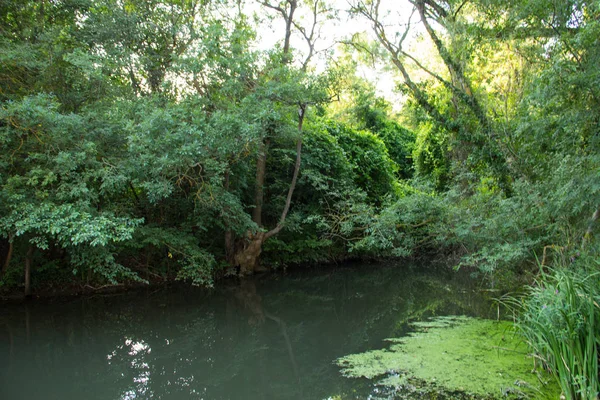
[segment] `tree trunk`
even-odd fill
[[[294,13],[297,7],[297,0],[287,0],[290,6],[289,13],[286,18],[284,15],[286,26],[286,30],[285,34],[283,51],[284,57],[284,63],[291,62],[290,55],[290,46],[291,32],[293,23]]]
[[[300,168],[301,160],[302,136],[303,122],[307,105],[301,102],[298,111],[298,133],[299,137],[296,146],[297,153],[293,176],[286,199],[286,203],[277,226],[266,233],[260,230],[262,226],[262,208],[264,200],[264,185],[266,173],[266,160],[269,143],[268,139],[261,143],[258,156],[257,163],[255,194],[255,207],[252,213],[252,220],[260,227],[257,233],[248,232],[247,237],[240,248],[235,250],[234,265],[240,266],[240,275],[251,274],[256,271],[260,270],[259,259],[264,241],[278,233],[282,229],[291,204],[291,200],[296,184]],[[282,64],[287,64],[291,62],[291,50],[290,43],[294,14],[298,6],[298,0],[286,0],[289,10],[279,5],[274,5],[266,1],[260,2],[265,6],[279,12],[283,17],[286,24],[285,29]],[[229,240],[226,233],[226,248]],[[303,68],[305,68],[310,56],[305,62]]]
[[[26,297],[30,297],[31,295],[30,279],[31,265],[31,260],[34,250],[34,246],[30,245],[26,255],[25,262],[24,281],[25,285],[24,294]]]
[[[10,234],[12,235],[9,235],[8,243],[9,243],[7,254],[1,270],[0,277],[4,276],[7,271],[9,267],[13,252],[14,246],[13,242],[14,238],[14,235]]]
[[[236,265],[235,260],[235,254],[236,256],[235,247],[235,236],[232,230],[228,229],[225,233],[225,239],[224,237],[225,245],[225,254],[226,262],[231,266]]]
[[[299,136],[296,145],[296,158],[292,180],[289,187],[285,205],[278,223],[276,227],[267,232],[258,231],[257,233],[248,232],[246,241],[241,249],[237,251],[234,258],[236,266],[240,266],[240,275],[248,275],[261,270],[259,263],[259,257],[262,251],[262,245],[266,240],[280,232],[284,225],[284,223],[291,205],[291,201],[298,177],[301,164],[302,136],[303,122],[307,106],[303,104],[299,106],[298,132]]]
[[[227,263],[231,266],[236,265],[235,260],[235,233],[231,230],[228,218],[226,217],[228,214],[230,209],[228,206],[224,206],[223,213],[225,217],[224,219],[225,233],[224,237],[225,253],[225,258]],[[224,174],[224,189],[228,192],[230,188],[230,171],[226,170]]]
[[[260,228],[262,225],[262,209],[264,201],[264,186],[266,175],[266,162],[269,143],[269,139],[265,139],[265,141],[261,143],[257,160],[256,167],[255,190],[255,200],[254,202],[255,206],[252,213],[252,219]]]
[[[236,265],[240,266],[240,275],[249,275],[260,269],[259,264],[259,257],[262,251],[262,246],[265,239],[265,233],[260,231],[256,233],[248,233],[248,237],[243,246],[235,255],[234,259]]]

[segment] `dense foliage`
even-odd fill
[[[411,2],[421,21],[405,28],[387,21],[383,2],[353,2],[351,14],[374,25],[374,42],[364,35],[353,36],[345,45],[393,67],[402,79],[406,100],[398,118],[393,116],[392,105],[352,73],[359,68],[349,53],[318,75],[309,66],[315,42],[302,18],[293,15],[305,6],[289,0],[279,7],[267,2],[261,12],[275,11],[294,23],[281,32],[284,46],[257,51],[258,20],[250,21],[239,2],[237,9],[215,2],[141,0],[64,1],[52,2],[5,1],[2,6],[1,113],[1,220],[4,286],[20,282],[17,266],[30,260],[35,284],[68,278],[72,272],[93,281],[177,276],[208,284],[263,232],[270,239],[257,242],[265,266],[377,254],[404,255],[446,247],[462,256],[460,265],[474,267],[492,279],[523,271],[533,254],[557,247],[568,253],[578,251],[587,231],[586,252],[594,249],[592,214],[597,209],[599,157],[598,5],[574,0],[550,12],[544,1]],[[411,29],[420,29],[421,44],[431,43],[431,52],[425,60],[417,58],[403,42]],[[310,47],[307,59],[290,45],[288,35],[302,33]],[[316,2],[314,23],[330,17],[328,7]],[[342,97],[329,111],[326,104]]]
[[[576,259],[594,260],[600,248],[593,232],[600,213],[600,9],[597,2],[582,0],[411,0],[398,12],[394,2],[353,0],[346,11],[357,25],[370,24],[370,32],[353,32],[326,61],[315,62],[325,26],[340,17],[336,5],[317,0],[269,2],[190,0],[72,0],[38,1],[4,0],[0,5],[0,256],[2,267],[0,289],[33,288],[115,284],[126,281],[183,279],[207,286],[224,274],[251,273],[261,268],[362,257],[398,257],[436,251],[457,255],[456,267],[470,268],[494,286],[539,273],[538,265],[577,270]],[[376,92],[377,83],[357,77],[369,60],[396,74],[396,90],[404,100],[396,105]],[[279,42],[266,50],[259,44],[261,34],[270,25],[281,26]],[[580,281],[565,272],[542,276],[542,287]],[[590,399],[599,382],[583,378],[581,386],[566,395]],[[532,291],[532,309],[548,296],[548,290]],[[536,347],[548,365],[558,371],[557,358]],[[597,280],[572,290],[598,290]],[[594,276],[598,263],[586,263],[586,274]],[[588,314],[597,318],[597,300]]]
[[[216,2],[176,1],[64,1],[52,2],[2,2],[2,35],[0,137],[2,143],[0,207],[2,286],[20,285],[25,264],[26,288],[43,286],[179,278],[208,285],[228,268],[235,267],[260,232],[285,230],[269,241],[263,258],[265,266],[346,257],[345,239],[330,235],[347,202],[381,205],[388,192],[393,195],[398,167],[389,157],[385,142],[373,133],[327,120],[322,107],[338,88],[333,73],[316,74],[291,62],[291,49],[255,50],[255,28],[241,10]],[[297,185],[294,157],[303,162]],[[299,153],[304,140],[304,157]]]
[[[87,252],[103,259],[110,280],[151,258],[153,273],[200,268],[208,281],[225,258],[225,244],[218,240],[231,231],[237,238],[278,224],[292,176],[297,138],[303,137],[305,148],[296,192],[280,245],[309,238],[316,242],[343,231],[338,253],[357,248],[356,239],[370,252],[390,247],[407,254],[425,245],[459,247],[465,251],[462,265],[473,265],[488,273],[520,265],[546,246],[577,247],[597,206],[598,184],[598,5],[575,0],[551,12],[540,2],[412,2],[433,48],[425,65],[398,42],[382,30],[382,2],[354,3],[351,13],[374,24],[376,42],[368,44],[358,36],[347,43],[395,67],[404,80],[407,99],[399,120],[393,118],[389,102],[377,96],[369,85],[333,67],[321,75],[291,61],[295,53],[286,37],[284,49],[256,50],[257,28],[240,9],[225,8],[220,2],[170,1],[66,1],[52,2],[7,1],[2,4],[2,115],[2,225],[4,259],[15,265],[31,245],[36,266],[49,259],[71,266]],[[346,114],[330,113],[323,106],[344,92],[351,94],[339,106]],[[267,165],[261,181],[257,181],[258,159]],[[261,219],[253,215],[259,187]],[[297,120],[299,105],[307,117],[303,127]],[[399,248],[393,237],[406,237]],[[297,20],[297,31],[308,34]],[[335,220],[346,220],[343,230]]]

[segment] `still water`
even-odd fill
[[[382,347],[383,338],[402,336],[409,328],[409,323],[440,315],[490,316],[496,311],[480,294],[478,283],[462,275],[403,264],[380,266],[358,265],[300,271],[222,282],[213,290],[186,287],[154,288],[120,294],[56,300],[36,300],[22,304],[0,304],[0,399],[204,399],[365,399],[375,390],[367,380],[344,378],[334,360],[345,355]]]

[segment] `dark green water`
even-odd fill
[[[23,304],[0,305],[0,399],[229,399],[364,399],[377,390],[366,380],[344,378],[333,361],[342,356],[381,347],[383,338],[398,337],[406,332],[410,322],[438,315],[488,316],[496,312],[480,295],[476,284],[465,277],[398,264],[391,266],[360,266],[272,275],[241,281],[225,282],[212,291],[181,287],[146,290],[116,295],[50,301],[38,300]]]

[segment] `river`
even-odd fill
[[[0,400],[89,399],[363,399],[377,391],[368,380],[344,378],[334,361],[342,356],[381,347],[383,338],[403,336],[411,327],[408,323],[442,315],[495,316],[495,308],[483,298],[476,282],[465,275],[401,263],[385,265],[354,265],[334,268],[330,267],[272,274],[241,280],[222,281],[212,290],[179,285],[131,291],[119,294],[53,299],[40,299],[18,304],[0,304]]]

